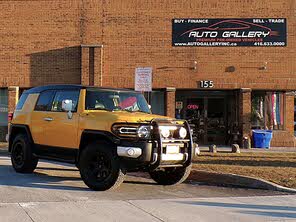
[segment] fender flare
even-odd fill
[[[34,144],[34,143],[30,129],[28,125],[18,124],[11,124],[9,128],[9,137],[8,142],[9,146],[8,147],[8,151],[11,152],[11,151],[13,140],[15,134],[14,132],[18,129],[22,129],[22,131],[25,131],[28,137],[30,142],[33,144]]]

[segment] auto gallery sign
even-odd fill
[[[172,19],[172,42],[173,46],[185,46],[214,47],[218,47],[248,46],[283,47],[287,45],[287,27],[285,18],[261,18],[233,19],[195,19]]]

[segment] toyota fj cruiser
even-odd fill
[[[32,173],[35,169],[39,159],[47,159],[71,163],[76,165],[85,184],[93,190],[105,190],[117,187],[123,182],[126,172],[144,171],[149,172],[153,180],[162,185],[171,185],[183,182],[190,173],[192,159],[194,152],[189,124],[185,121],[173,119],[166,117],[151,114],[148,104],[142,94],[131,90],[88,87],[77,85],[53,85],[33,88],[23,93],[16,107],[9,131],[9,148],[12,165],[16,172],[23,173]]]

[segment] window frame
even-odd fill
[[[53,101],[53,100],[55,96],[55,91],[57,90],[50,89],[48,90],[46,90],[39,93],[38,98],[34,107],[34,111],[41,112],[49,112],[50,110],[49,111],[47,107],[47,110],[40,110],[36,109],[37,106],[39,101],[42,94],[43,93],[52,91],[50,92],[53,92],[53,95],[50,102],[49,102],[48,106],[49,105],[49,107],[51,107]],[[50,104],[51,104],[50,106],[49,103]]]
[[[283,94],[283,98],[282,103],[280,106],[281,107],[282,105],[283,119],[283,124],[281,124],[281,127],[275,128],[274,127],[274,123],[272,124],[273,128],[269,130],[278,131],[285,131],[286,129],[286,120],[287,122],[286,113],[286,93],[285,91],[281,91],[263,90],[254,90],[253,92],[252,90],[251,101],[251,116],[252,116],[252,110],[253,106],[252,102],[254,94],[258,96],[259,95],[260,95],[264,96],[264,100],[266,99],[265,97],[268,93],[272,93]],[[253,125],[253,121],[252,117],[251,118],[251,128],[254,129],[258,129],[256,128],[252,128],[255,127],[257,126]],[[264,123],[264,127],[263,128],[266,128],[266,123]],[[262,128],[263,127],[261,125],[260,128]]]
[[[67,91],[70,92],[68,91],[78,92],[77,100],[77,104],[75,108],[76,109],[70,112],[75,113],[77,113],[78,109],[79,100],[80,96],[81,90],[77,89],[64,89],[66,90],[61,89],[59,90],[53,90],[55,91],[54,94],[53,98],[51,102],[50,110],[48,112],[58,113],[59,112],[64,113],[65,111],[52,110],[53,103],[55,99],[57,93],[59,92],[63,92]]]
[[[21,95],[20,99],[19,99],[17,104],[15,110],[18,111],[22,110],[25,103],[26,103],[27,99],[30,94],[29,93],[25,93],[25,92]],[[20,106],[20,107],[17,106],[21,105]],[[23,102],[22,100],[23,98]],[[23,103],[20,103],[21,102]]]

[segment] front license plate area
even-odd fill
[[[180,147],[176,145],[167,145],[166,150],[166,154],[176,154],[180,153]]]

